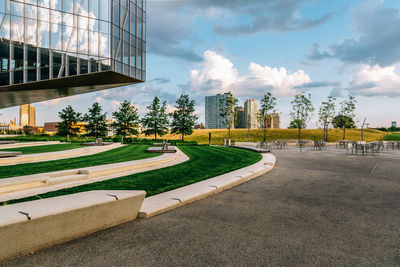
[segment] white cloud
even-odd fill
[[[237,70],[229,59],[215,52],[207,50],[203,55],[203,59],[202,68],[191,70],[188,85],[190,91],[198,95],[223,93],[231,90],[236,96],[261,96],[267,92],[271,92],[277,96],[290,96],[296,94],[302,86],[311,83],[311,78],[302,70],[298,70],[293,73],[288,72],[284,67],[276,68],[265,66],[252,62],[248,66],[249,75],[240,76]]]
[[[363,65],[360,71],[350,78],[349,91],[356,94],[368,96],[400,96],[400,75],[396,71],[396,66],[381,67],[378,65],[371,66],[369,65]]]

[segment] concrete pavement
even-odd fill
[[[0,266],[148,266],[220,266],[311,265],[326,266],[349,265],[400,265],[400,160],[394,155],[371,157],[346,155],[340,151],[314,152],[299,152],[293,149],[282,151],[273,151],[277,158],[276,168],[269,173],[232,189],[208,198],[146,220],[136,220],[48,249],[9,261],[0,263]]]

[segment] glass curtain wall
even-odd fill
[[[141,0],[0,0],[0,86],[53,79],[110,70],[144,81],[145,77],[145,1]]]

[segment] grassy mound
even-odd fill
[[[177,188],[213,177],[247,166],[261,160],[262,156],[258,153],[246,150],[225,147],[191,146],[179,147],[183,152],[189,156],[190,160],[180,164],[173,166],[143,173],[140,173],[85,185],[64,189],[26,198],[0,203],[0,205],[9,204],[34,200],[40,198],[46,198],[93,190],[145,190],[148,196],[171,190]]]
[[[40,146],[24,147],[16,148],[0,149],[0,151],[18,151],[23,153],[21,154],[34,154],[41,153],[54,152],[78,148],[82,148],[84,147],[77,143],[74,143],[70,144],[64,144],[46,145]]]
[[[393,133],[385,135],[384,140],[387,141],[400,141],[400,132],[395,132],[397,133]]]
[[[147,153],[146,150],[149,146],[145,145],[128,145],[93,155],[50,161],[13,165],[0,167],[0,178],[4,178],[42,173],[56,171],[79,168],[101,165],[122,162],[152,157],[160,155],[160,153]]]
[[[212,134],[212,144],[222,144],[224,138],[228,138],[228,130],[224,129],[196,129],[192,135],[184,137],[186,141],[196,141],[200,144],[208,144],[209,132]],[[268,140],[285,139],[297,139],[297,129],[269,129],[267,136]],[[323,139],[323,129],[304,129],[302,132],[302,139],[319,140]],[[383,140],[385,133],[374,129],[364,129],[364,140],[368,141],[374,141]],[[248,133],[247,129],[235,129],[231,131],[231,139],[238,142],[248,142]],[[252,142],[263,141],[263,129],[250,129],[250,141]],[[346,129],[346,139],[353,140],[361,140],[361,129]],[[343,130],[330,129],[328,134],[329,140],[327,140],[333,142],[335,141],[342,140],[343,134]],[[168,134],[162,138],[169,139],[179,139],[181,136]],[[144,134],[141,138],[145,138]]]

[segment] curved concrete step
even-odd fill
[[[125,162],[102,165],[78,169],[66,170],[54,172],[23,176],[0,179],[0,201],[7,201],[11,199],[15,199],[44,193],[57,190],[110,179],[161,168],[167,167],[181,163],[189,159],[183,152],[177,149],[177,153],[173,154],[168,153],[160,156],[144,159]]]
[[[88,179],[88,175],[86,174],[75,174],[75,175],[57,176],[59,177],[50,178],[48,182],[48,185],[52,185],[64,183],[75,181],[84,180],[84,179]]]

